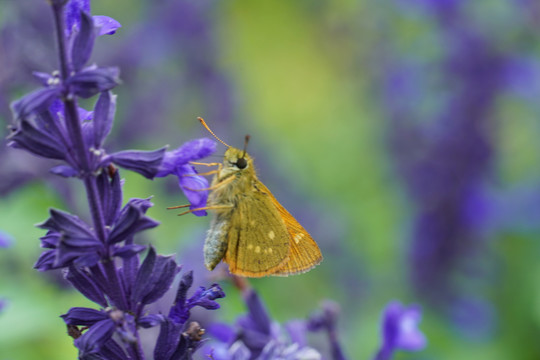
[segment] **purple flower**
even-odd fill
[[[346,358],[339,340],[337,332],[337,322],[340,311],[338,304],[332,301],[325,301],[322,306],[322,311],[316,313],[309,318],[305,326],[308,331],[316,331],[325,330],[328,336],[333,360],[345,360]],[[289,332],[296,334],[302,334],[297,324],[296,326],[289,326]]]
[[[185,332],[187,320],[193,307],[198,306],[211,310],[218,309],[219,305],[214,299],[226,297],[219,285],[213,284],[207,291],[204,287],[200,287],[188,300],[187,293],[193,282],[193,274],[191,271],[184,274],[178,288],[175,300],[167,318],[162,322],[157,344],[154,353],[154,359],[159,360],[185,359],[180,354],[190,354],[201,346],[201,337],[202,333],[200,327],[195,323],[190,323]]]
[[[128,244],[118,248],[118,243],[130,238],[140,231],[157,226],[157,222],[149,218],[145,214],[147,210],[152,204],[146,199],[131,199],[125,206],[114,215],[110,226],[111,230],[106,236],[105,242],[97,238],[90,226],[76,216],[68,213],[53,209],[50,210],[50,218],[37,227],[48,230],[47,234],[40,239],[42,247],[48,249],[40,257],[34,267],[42,271],[71,266],[93,266],[101,259],[106,259],[110,256],[130,257],[143,250],[144,246]]]
[[[214,284],[208,289],[201,287],[187,300],[187,290],[193,285],[193,272],[189,271],[183,276],[178,289],[174,304],[171,308],[168,317],[174,322],[180,324],[184,324],[190,315],[190,311],[193,307],[198,306],[208,309],[214,310],[220,307],[218,303],[214,300],[216,299],[225,297],[225,294],[218,284]]]
[[[165,153],[162,163],[156,177],[164,177],[172,174],[178,177],[180,187],[191,204],[190,209],[205,207],[208,196],[208,191],[202,191],[199,189],[205,189],[209,187],[207,179],[197,175],[195,168],[188,163],[204,158],[208,156],[214,152],[216,148],[216,142],[207,138],[193,140],[188,142],[176,149]],[[198,216],[206,216],[207,212],[203,209],[192,213]]]
[[[14,241],[12,236],[6,232],[0,230],[0,248],[6,248],[10,247],[13,243]]]
[[[68,37],[74,32],[82,31],[81,28],[84,27],[84,20],[81,15],[81,13],[90,13],[90,0],[70,0],[65,9],[66,33]],[[105,35],[111,35],[115,33],[117,29],[121,27],[120,23],[114,19],[106,16],[97,15],[92,17],[95,27],[98,28],[97,34],[98,36]]]
[[[386,307],[383,313],[382,326],[382,345],[374,360],[384,360],[391,359],[395,350],[418,351],[425,348],[427,342],[423,333],[418,329],[418,325],[421,319],[421,309],[418,305],[413,305],[406,307],[397,301],[392,301]]]

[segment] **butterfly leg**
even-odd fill
[[[182,205],[170,207],[167,207],[168,210],[175,209],[183,208],[191,206],[191,204],[185,204],[187,205]]]
[[[191,213],[195,211],[204,210],[224,209],[229,209],[235,207],[232,205],[216,205],[212,206],[209,206],[192,209],[179,214],[177,215],[180,216],[185,215]],[[182,207],[186,207],[191,205],[186,205],[184,206],[179,206]]]
[[[197,189],[187,188],[189,187],[184,187],[184,189],[192,191],[210,191],[225,185],[235,180],[236,178],[233,176],[231,176],[225,180],[218,183],[208,188]]]
[[[190,164],[195,165],[212,166],[219,166],[223,164],[215,162],[214,163],[210,163],[194,162],[189,162]]]
[[[217,166],[219,167],[215,170],[209,171],[204,173],[190,174],[186,174],[181,176],[194,176],[203,175],[201,176],[209,175],[213,174],[218,173],[222,170],[223,164],[221,163],[206,163],[194,162],[190,162],[190,164],[194,165],[213,166]]]
[[[191,176],[204,176],[214,174],[219,172],[221,170],[219,169],[215,170],[214,170],[202,173],[188,174],[183,174],[182,176],[188,177]]]

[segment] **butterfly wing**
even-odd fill
[[[281,276],[285,276],[307,272],[322,261],[322,255],[318,246],[311,236],[285,208],[283,207],[266,187],[266,186],[259,181],[256,186],[262,192],[266,193],[273,205],[277,210],[286,227],[289,238],[290,247],[289,260],[270,275]]]
[[[227,238],[227,250],[223,260],[229,264],[229,271],[234,274],[249,277],[259,277],[271,275],[283,266],[289,260],[290,244],[289,234],[285,225],[281,219],[281,215],[266,192],[261,192],[256,188],[248,190],[252,193],[238,195],[235,208],[231,215]]]

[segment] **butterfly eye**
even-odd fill
[[[236,163],[236,165],[239,169],[243,169],[247,167],[247,160],[244,158],[239,158]]]

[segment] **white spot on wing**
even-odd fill
[[[302,238],[304,238],[305,235],[303,233],[299,233],[297,234],[296,234],[293,238],[296,244],[298,244]]]
[[[260,253],[261,249],[260,246],[256,246],[255,248],[255,252],[258,253]]]
[[[275,233],[271,230],[268,234],[268,236],[270,239],[274,239],[275,237]]]

